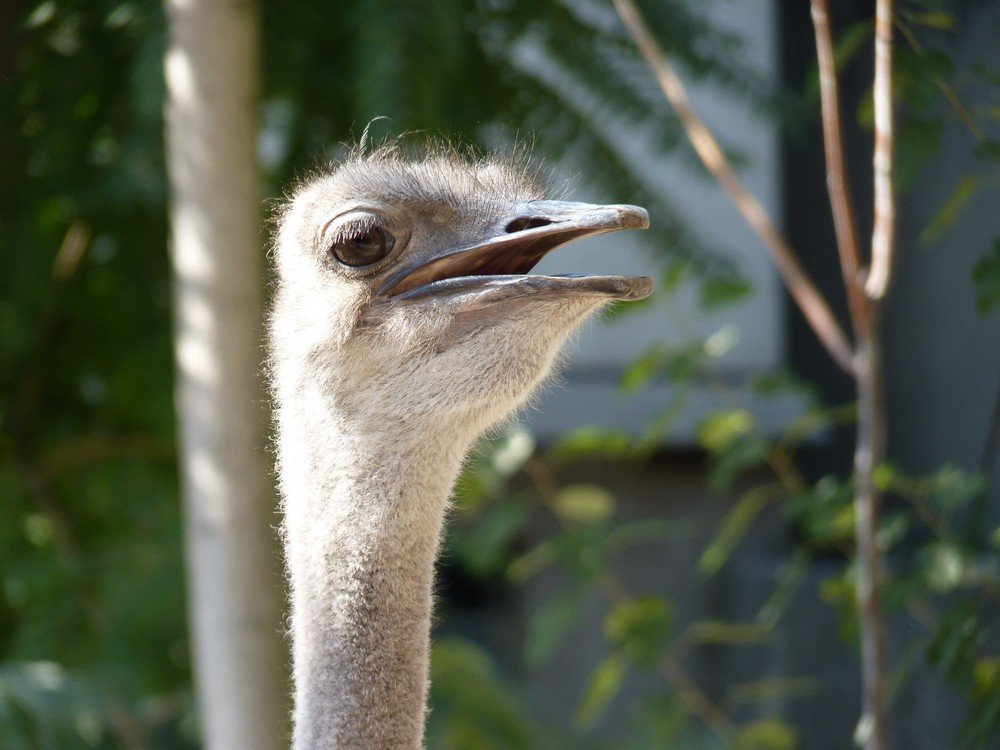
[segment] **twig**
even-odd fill
[[[660,672],[676,689],[680,698],[692,713],[696,715],[718,736],[724,741],[732,739],[735,730],[725,711],[710,700],[698,686],[690,678],[678,662],[669,655],[664,655],[657,663]]]
[[[959,98],[953,87],[943,78],[936,73],[931,75],[932,80],[952,106],[958,116],[977,142],[981,144],[986,143],[986,138],[983,132]],[[895,26],[913,50],[921,57],[925,56],[925,50],[910,28],[901,19],[895,17]]]
[[[825,299],[811,279],[788,242],[757,198],[743,185],[711,132],[693,108],[684,85],[652,35],[632,0],[613,0],[615,8],[643,56],[655,74],[662,90],[674,109],[696,152],[707,169],[722,186],[750,226],[765,244],[791,295],[833,360],[846,372],[853,373],[852,346]]]
[[[827,185],[834,222],[839,257],[852,319],[861,319],[870,314],[859,274],[860,263],[859,237],[843,150],[843,141],[835,59],[827,0],[812,0],[811,11],[816,40],[821,98],[822,121],[827,171]]]
[[[875,140],[873,164],[874,168],[874,204],[875,208],[872,250],[871,271],[866,281],[865,290],[870,299],[879,300],[885,296],[890,282],[894,257],[895,203],[893,188],[893,149],[894,135],[892,87],[892,51],[893,7],[892,0],[878,0],[876,7],[874,96],[874,120]]]

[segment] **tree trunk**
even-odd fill
[[[265,447],[266,414],[260,374],[263,292],[263,258],[259,217],[260,187],[255,151],[257,119],[258,43],[257,7],[254,3],[211,0],[167,0],[170,37],[165,63],[167,90],[167,158],[171,184],[172,261],[174,277],[175,341],[188,578],[189,615],[198,701],[205,747],[211,750],[275,750],[286,746],[286,659],[281,634],[281,571],[274,528],[277,522]]]

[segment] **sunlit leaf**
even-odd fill
[[[953,590],[961,584],[966,570],[967,563],[961,550],[954,545],[946,542],[941,542],[929,546],[926,551],[927,558],[926,571],[927,581],[930,588],[937,591],[946,592]]]
[[[588,727],[597,721],[610,703],[619,693],[623,684],[626,673],[626,662],[619,654],[613,654],[598,664],[591,676],[580,705],[575,716],[575,723],[581,727]]]
[[[945,11],[924,11],[908,14],[908,16],[914,23],[936,29],[946,31],[954,30],[957,24],[957,20],[954,15]]]
[[[634,664],[645,667],[652,666],[659,657],[672,631],[674,616],[671,603],[661,596],[648,595],[615,604],[605,619],[604,628],[609,641]]]
[[[733,746],[738,750],[794,750],[798,745],[798,735],[794,729],[777,718],[765,718],[757,721],[740,728],[734,739]]]
[[[753,417],[748,411],[740,409],[726,412],[717,412],[706,417],[698,427],[698,438],[701,445],[710,452],[720,452],[730,447],[735,441],[749,433],[755,426],[755,421]]]
[[[551,461],[565,461],[589,458],[621,459],[627,456],[631,448],[631,440],[627,434],[623,432],[592,427],[578,429],[560,437],[557,441],[546,453],[546,458]]]
[[[574,523],[599,524],[609,519],[615,512],[616,501],[614,495],[601,486],[593,484],[573,484],[560,489],[554,500],[554,507],[559,516],[566,521]]]

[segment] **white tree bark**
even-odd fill
[[[170,175],[178,408],[181,442],[181,467],[185,515],[189,613],[197,694],[205,746],[210,750],[274,750],[286,746],[286,660],[281,632],[281,569],[274,529],[276,518],[264,438],[267,419],[260,375],[262,354],[263,256],[259,217],[260,187],[255,145],[257,121],[258,29],[256,4],[237,0],[167,0],[170,38],[165,61],[168,171]]]

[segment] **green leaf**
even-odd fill
[[[926,245],[932,243],[953,226],[963,212],[967,207],[982,185],[982,180],[979,176],[973,175],[962,179],[956,186],[951,195],[920,234],[920,242]]]
[[[889,512],[884,515],[879,524],[877,535],[877,543],[880,549],[887,551],[902,541],[910,529],[911,523],[911,516],[905,512]]]
[[[506,576],[516,583],[523,583],[544,569],[555,563],[558,559],[558,548],[554,540],[547,539],[513,560],[508,567]]]
[[[973,269],[973,280],[976,286],[976,306],[980,314],[985,315],[1000,307],[1000,238],[994,242],[992,251],[984,255],[978,260]]]
[[[457,555],[472,573],[483,576],[493,573],[507,558],[512,540],[520,531],[528,515],[525,506],[517,502],[499,502],[491,505],[478,517],[472,527],[455,536],[454,548]]]
[[[812,541],[825,544],[852,538],[854,531],[853,493],[851,484],[833,475],[829,475],[820,479],[809,492],[795,498],[792,507],[792,511],[803,530]]]
[[[921,12],[916,12],[908,15],[911,20],[917,24],[940,30],[948,31],[954,30],[957,24],[957,20],[953,14],[943,11],[925,11]]]
[[[681,733],[692,721],[691,714],[674,692],[664,692],[644,695],[642,701],[631,714],[630,724],[634,727],[628,747],[632,750],[661,750],[665,748],[687,748],[692,750],[703,745],[683,741]]]
[[[606,637],[633,663],[642,667],[649,667],[655,664],[667,642],[673,627],[674,615],[672,606],[666,599],[660,596],[649,595],[618,603],[613,608],[606,617],[604,625]]]
[[[957,588],[962,582],[965,576],[967,565],[967,561],[961,550],[953,544],[945,542],[930,544],[925,550],[926,558],[926,576],[928,585],[932,590],[942,592],[950,592]]]
[[[669,356],[664,347],[658,345],[649,348],[631,363],[625,371],[620,382],[620,390],[624,393],[633,393],[648,385],[658,374],[662,373]]]
[[[930,479],[930,488],[931,498],[935,506],[944,512],[951,512],[966,506],[970,503],[982,497],[988,488],[986,477],[975,471],[970,471],[950,464],[942,467]]]
[[[713,413],[706,417],[699,426],[698,431],[699,442],[709,453],[718,453],[729,448],[732,444],[752,431],[755,427],[754,416],[744,409],[730,411]]]
[[[595,427],[585,427],[562,436],[546,453],[546,460],[551,461],[565,461],[592,458],[618,459],[626,457],[631,452],[631,440],[627,434],[620,431],[599,429]]]
[[[579,623],[582,609],[582,601],[579,592],[572,590],[559,592],[532,614],[529,620],[525,646],[525,657],[529,667],[538,667],[553,654],[562,642],[566,633]]]
[[[662,292],[670,293],[676,291],[681,285],[686,280],[691,276],[693,270],[690,262],[682,259],[676,259],[671,262],[669,262],[661,275],[658,290]]]
[[[874,469],[872,477],[875,487],[882,492],[888,492],[899,483],[902,473],[897,467],[890,463],[886,462],[881,464]]]
[[[1000,165],[1000,141],[989,139],[977,146],[975,154],[979,157],[988,159]],[[994,119],[1000,119],[1000,106],[990,108],[991,114]]]
[[[576,577],[585,581],[595,581],[604,569],[607,562],[606,548],[607,534],[601,527],[589,524],[579,524],[564,530],[551,540],[558,560]]]
[[[798,744],[798,736],[794,729],[778,719],[774,718],[765,718],[757,721],[740,728],[733,741],[733,745],[736,750],[794,750]]]
[[[735,273],[723,273],[710,276],[705,279],[702,285],[700,302],[703,309],[707,311],[711,311],[732,305],[746,298],[753,290],[752,284],[742,276]]]
[[[770,485],[756,488],[745,493],[726,515],[714,537],[699,559],[699,568],[708,575],[712,575],[719,571],[729,558],[755,519],[764,508],[779,497],[774,486]]]
[[[964,682],[969,669],[974,663],[985,636],[975,605],[970,603],[960,603],[947,611],[943,617],[928,650],[928,657],[931,662],[941,666],[950,680],[957,682]]]
[[[515,698],[515,691],[500,676],[488,653],[477,645],[458,638],[435,640],[431,654],[432,700],[434,707],[428,727],[428,747],[494,750],[538,747],[534,730],[527,719],[528,713]]]
[[[769,631],[766,625],[755,622],[729,622],[721,620],[703,620],[691,624],[685,633],[685,639],[693,644],[702,645],[733,645],[759,643],[767,638]]]
[[[557,494],[554,500],[554,507],[557,514],[564,520],[571,523],[588,524],[599,524],[609,519],[615,513],[616,498],[605,488],[592,484],[574,484],[561,489]]]
[[[836,70],[841,70],[853,60],[861,50],[865,48],[874,35],[874,24],[870,21],[859,21],[847,28],[840,36],[836,43],[834,54]]]
[[[817,678],[792,678],[773,678],[741,683],[734,685],[727,690],[726,706],[735,707],[770,701],[813,695],[822,690],[822,680]]]
[[[575,722],[578,727],[585,728],[590,726],[597,721],[610,703],[620,691],[626,674],[626,663],[620,654],[613,654],[601,662],[593,672],[575,717]]]
[[[746,471],[764,464],[773,447],[769,439],[761,435],[751,435],[737,441],[723,451],[713,456],[709,474],[709,487],[717,492],[731,488],[736,478]]]

